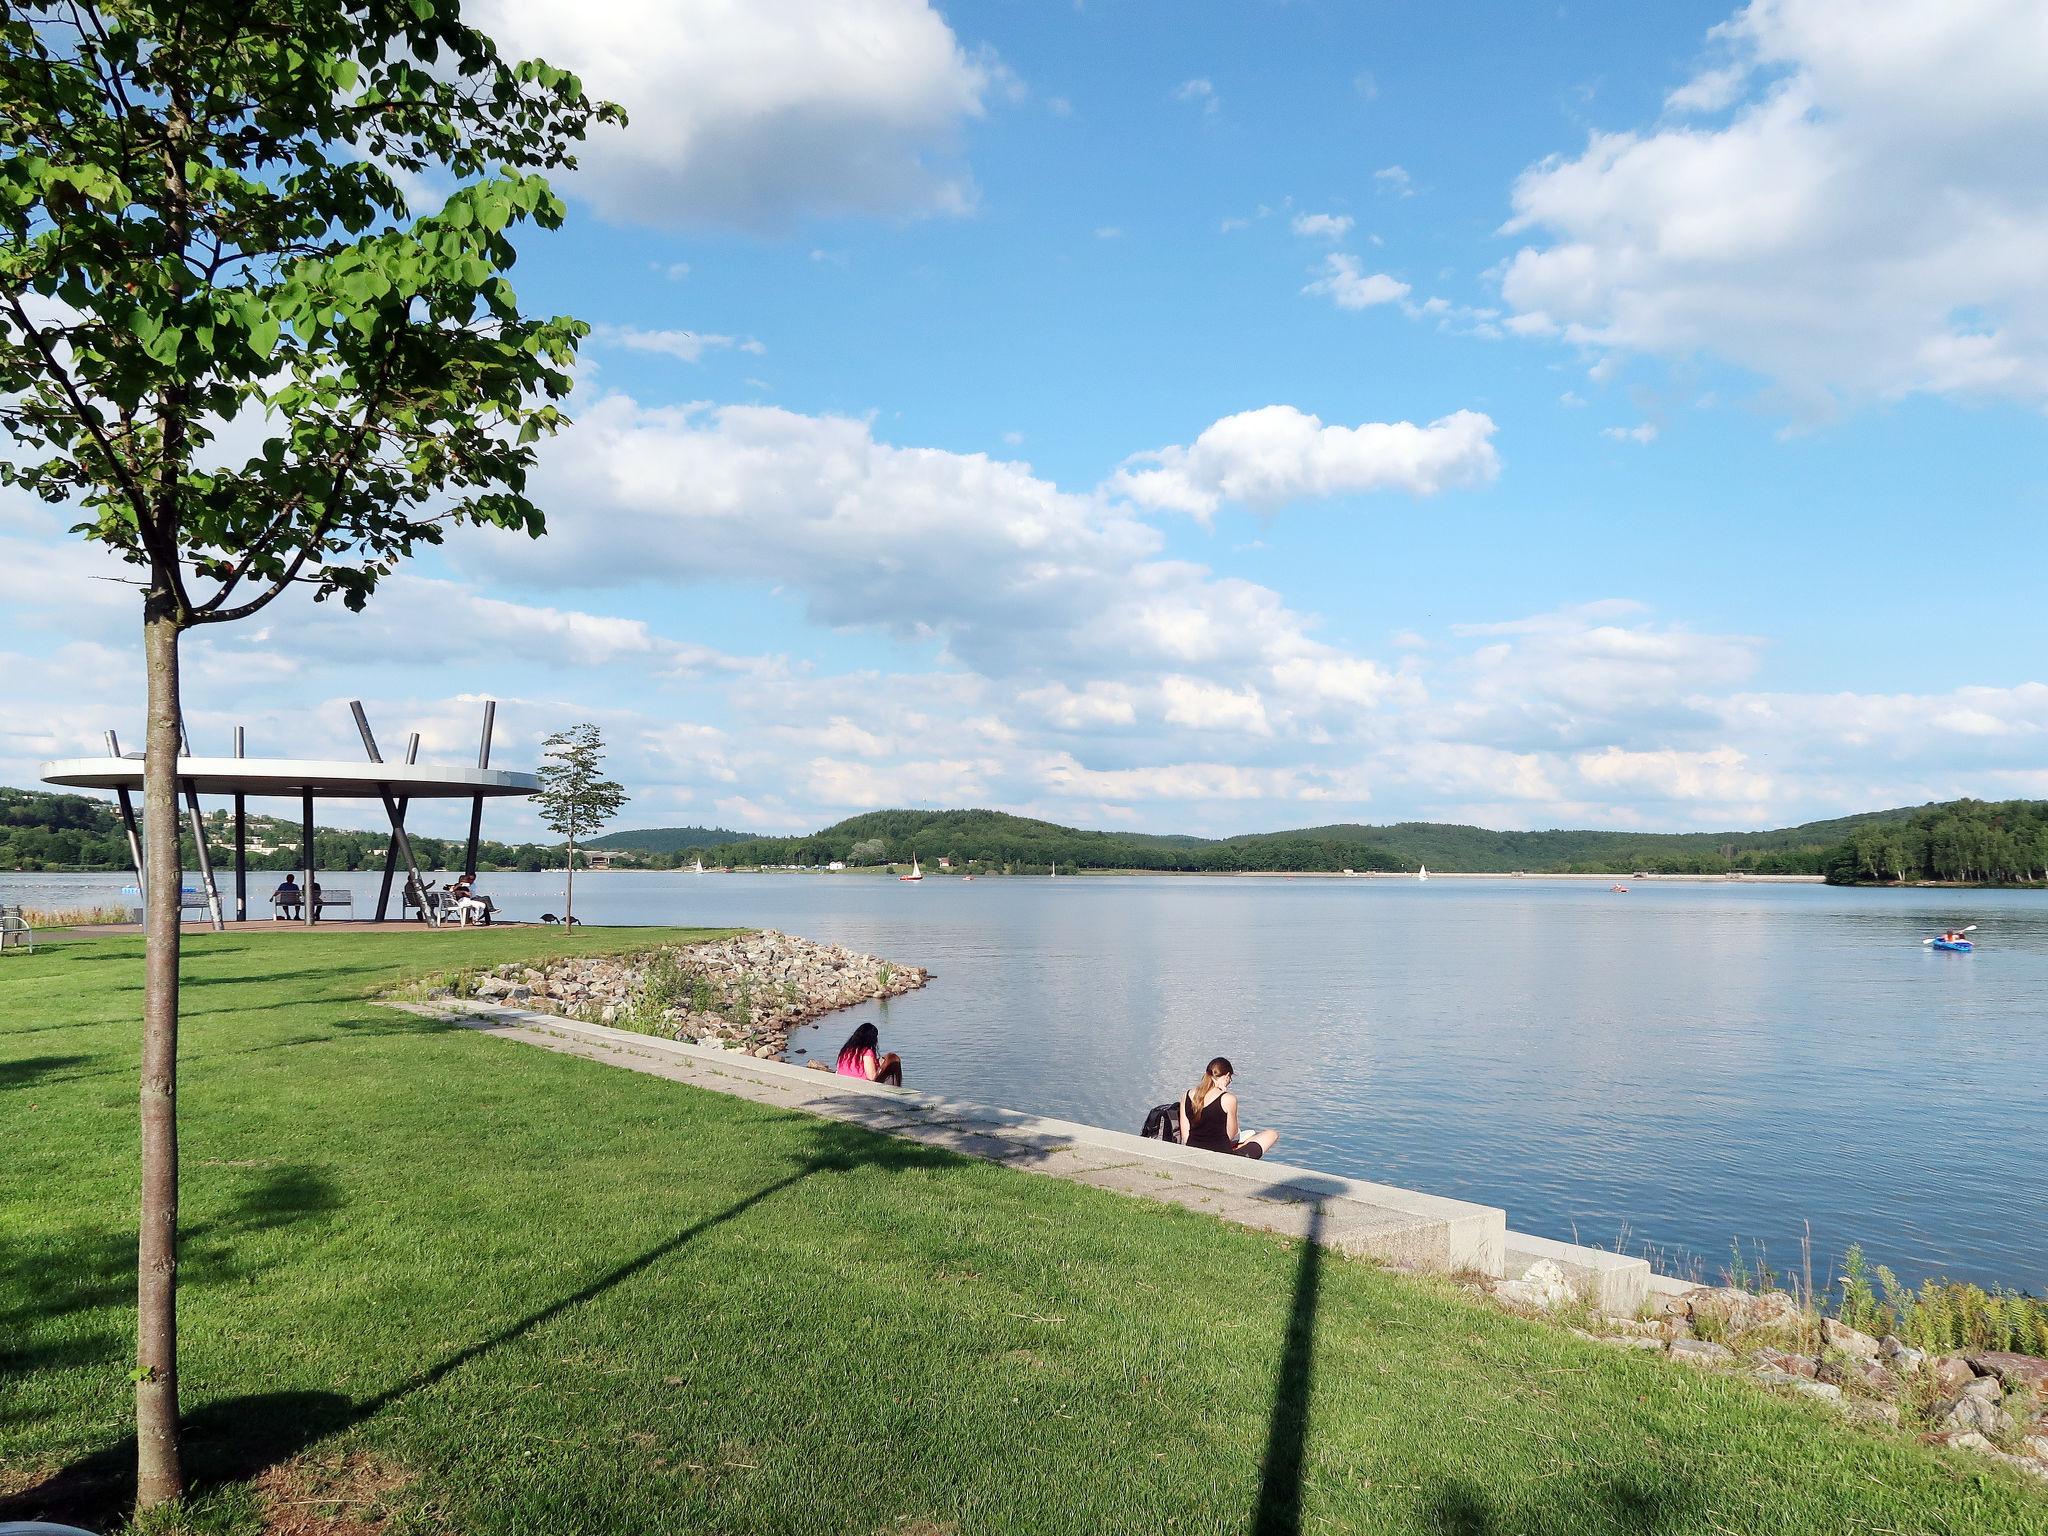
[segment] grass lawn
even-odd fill
[[[1458,1293],[1183,1212],[1047,1180],[380,1009],[368,989],[429,968],[646,943],[650,931],[379,933],[260,931],[188,938],[182,1092],[185,1205],[182,1372],[198,1530],[522,1532],[1173,1533],[2048,1532],[2048,1496],[2000,1468],[1855,1428],[1740,1382],[1612,1351],[1476,1306]],[[0,1488],[0,1520],[36,1509],[112,1525],[129,1450],[139,938],[65,943],[0,961]]]

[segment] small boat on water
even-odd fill
[[[1429,879],[1429,874],[1425,864],[1419,866],[1416,877],[1418,881],[1425,881]]]
[[[1618,883],[1610,886],[1610,892],[1615,893],[1629,893],[1631,888],[1627,885]]]
[[[915,854],[913,854],[912,872],[898,876],[900,881],[907,882],[921,881],[924,877]]]
[[[1967,953],[1974,950],[1974,942],[1968,939],[1954,939],[1938,938],[1931,941],[1932,947],[1938,950]]]

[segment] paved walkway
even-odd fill
[[[1238,1224],[1295,1237],[1311,1236],[1337,1251],[1415,1269],[1518,1277],[1539,1258],[1558,1264],[1596,1307],[1624,1316],[1635,1312],[1650,1278],[1645,1261],[1509,1231],[1499,1208],[1337,1176],[1268,1159],[1255,1162],[1070,1122],[883,1086],[736,1051],[686,1044],[532,1011],[472,1001],[454,1005],[396,1004],[408,1011],[454,1020],[486,1033],[786,1109],[823,1116],[1028,1171],[1213,1214]]]
[[[1243,1225],[1299,1237],[1314,1231],[1323,1243],[1341,1251],[1422,1269],[1501,1273],[1506,1216],[1496,1208],[1333,1176],[1271,1160],[1252,1162],[1098,1128],[887,1087],[731,1051],[684,1044],[541,1013],[467,1002],[456,1009],[404,1004],[413,1011],[450,1017],[485,1032],[781,1108],[816,1114],[1033,1172],[1204,1211]]]

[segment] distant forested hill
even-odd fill
[[[1823,873],[1828,857],[1858,828],[1906,821],[1920,812],[1901,808],[1771,831],[1671,834],[1600,831],[1505,832],[1436,823],[1343,824],[1221,839],[1083,830],[990,810],[933,812],[894,810],[861,814],[806,836],[689,843],[690,829],[614,834],[596,846],[652,848],[655,837],[673,841],[673,848],[650,855],[651,863],[688,863],[700,852],[723,864],[819,864],[837,860],[860,866],[943,858],[993,871],[1043,872],[1055,862],[1067,869],[1131,869],[1183,872],[1329,871],[1411,871],[1424,864],[1445,872],[1595,872],[1647,870],[1663,873]]]
[[[583,842],[579,846],[593,849],[634,851],[658,854],[671,854],[686,850],[703,850],[749,840],[753,835],[729,830],[691,826],[611,832]]]
[[[1946,880],[2010,884],[2048,881],[2048,801],[1960,802],[1888,810],[1767,831],[1664,834],[1587,830],[1508,832],[1439,823],[1340,824],[1220,839],[1079,829],[991,810],[870,812],[800,837],[764,838],[723,829],[684,827],[610,833],[585,846],[615,852],[637,867],[687,867],[698,857],[722,865],[882,865],[918,857],[988,872],[1043,873],[1056,862],[1062,870],[1125,869],[1170,872],[1410,872],[1423,865],[1444,873],[1726,873],[1822,874],[1839,883]],[[0,788],[0,869],[126,868],[127,846],[112,806],[89,797]],[[319,828],[315,855],[321,869],[359,869],[380,863],[386,838],[380,833]],[[252,865],[268,870],[300,866],[295,822],[251,816]],[[483,868],[536,870],[560,865],[561,847],[486,843],[479,849]],[[460,842],[415,835],[421,863],[437,868],[461,857]],[[225,850],[227,812],[217,807],[209,813],[208,841]]]

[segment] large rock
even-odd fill
[[[2009,1352],[1984,1352],[1965,1357],[1967,1363],[1979,1376],[1996,1379],[2006,1392],[2048,1399],[2048,1360]]]
[[[1494,1288],[1496,1297],[1511,1303],[1547,1311],[1574,1303],[1579,1297],[1561,1267],[1549,1260],[1540,1260],[1529,1267],[1519,1279],[1502,1282]]]
[[[1818,1370],[1815,1360],[1806,1356],[1789,1352],[1764,1350],[1757,1357],[1761,1364],[1787,1375],[1810,1380],[1816,1378]]]
[[[1839,1350],[1857,1359],[1873,1360],[1879,1357],[1880,1341],[1835,1319],[1823,1319],[1822,1328],[1824,1340],[1828,1347]]]
[[[1981,1396],[1963,1395],[1949,1404],[1941,1419],[1943,1427],[1952,1432],[1973,1432],[1994,1437],[2013,1428],[2012,1420],[1993,1402]]]
[[[1942,1356],[1934,1359],[1932,1365],[1936,1385],[1945,1393],[1957,1393],[1977,1376],[1965,1359],[1955,1356]]]
[[[1670,1357],[1687,1364],[1702,1367],[1718,1365],[1734,1359],[1734,1352],[1726,1346],[1711,1342],[1693,1339],[1674,1340],[1669,1348]]]

